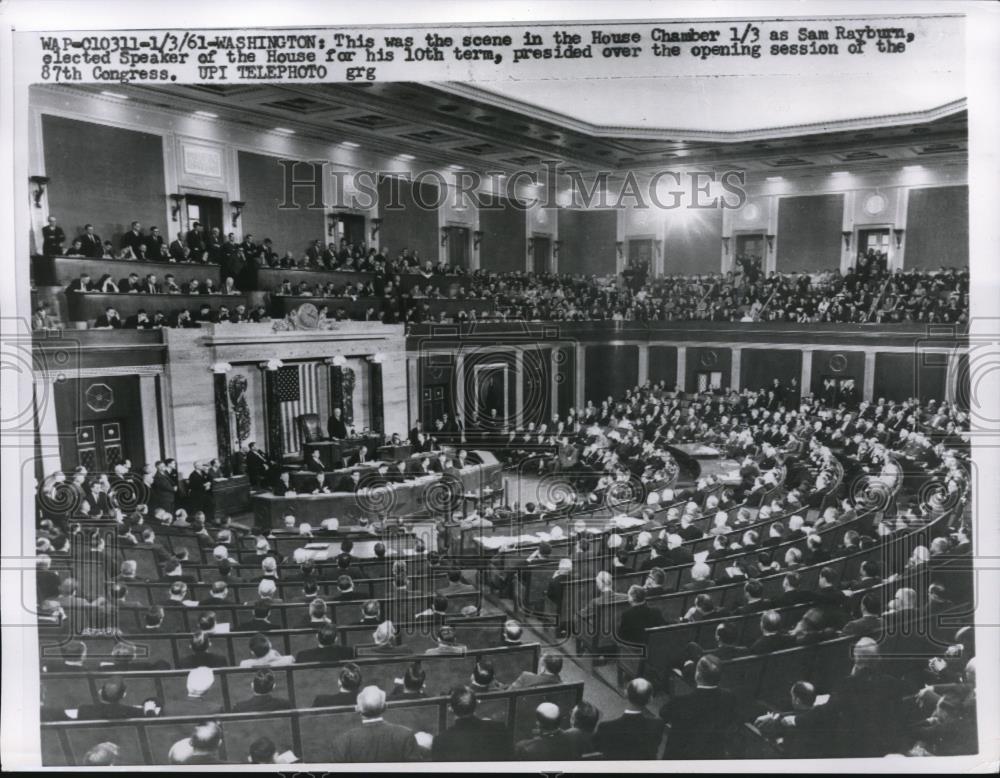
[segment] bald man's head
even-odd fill
[[[863,637],[857,641],[853,648],[854,666],[855,671],[863,668],[870,667],[878,657],[878,643],[873,639],[869,637]]]
[[[357,710],[364,718],[376,718],[382,715],[386,706],[386,693],[376,686],[366,686],[359,694],[357,698]]]
[[[647,680],[640,677],[632,680],[627,686],[626,693],[631,708],[642,711],[649,702],[652,696],[653,690],[652,684]]]
[[[536,709],[536,720],[541,731],[545,732],[552,731],[558,728],[560,717],[560,711],[557,705],[547,702],[539,705]]]

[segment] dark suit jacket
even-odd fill
[[[637,759],[650,760],[656,758],[664,728],[664,722],[646,713],[626,713],[617,718],[602,722],[598,725],[594,737],[595,748],[602,753],[607,760],[618,760]]]
[[[410,729],[381,720],[360,724],[336,737],[332,749],[333,753],[331,761],[338,762],[396,762],[415,761],[419,759],[419,752],[414,733]]]
[[[343,419],[337,420],[335,417],[331,416],[328,422],[328,432],[330,437],[343,439],[348,437],[348,432],[347,427]]]
[[[318,646],[302,650],[295,655],[295,663],[321,662],[335,662],[353,659],[353,647],[336,646]]]
[[[558,730],[550,735],[540,736],[518,742],[514,750],[514,758],[518,760],[533,761],[560,761],[573,760],[578,756],[576,739],[562,730]]]
[[[197,655],[193,653],[181,657],[177,664],[177,669],[191,669],[202,666],[213,668],[230,666],[229,660],[223,655],[208,651]]]
[[[290,701],[286,699],[267,694],[265,695],[255,695],[248,699],[235,703],[232,707],[231,712],[236,713],[240,713],[262,711],[286,710],[292,707]]]
[[[142,708],[116,703],[91,703],[79,706],[77,720],[102,720],[134,718],[143,716]]]
[[[317,695],[314,699],[311,707],[321,707],[342,706],[349,705],[354,706],[356,703],[358,692],[339,692],[334,694],[325,694]]]
[[[103,255],[103,244],[100,238],[96,233],[92,236],[85,233],[79,236],[85,256],[93,258],[101,258]]]
[[[629,607],[622,615],[619,631],[620,638],[627,643],[638,644],[644,644],[646,639],[645,630],[649,628],[661,626],[666,623],[661,611],[644,604]]]
[[[726,744],[730,739],[727,735],[728,729],[741,723],[741,715],[736,694],[721,688],[704,688],[698,687],[689,695],[674,697],[660,709],[660,717],[671,726],[662,759],[718,759],[727,756]]]
[[[545,685],[558,684],[562,682],[559,676],[546,673],[538,674],[524,670],[517,679],[511,684],[510,689],[526,688]]]
[[[504,723],[473,717],[457,719],[452,726],[434,737],[432,749],[432,760],[437,761],[505,761],[510,759],[512,750],[511,735]]]

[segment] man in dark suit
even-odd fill
[[[328,431],[330,438],[337,439],[346,439],[348,435],[347,427],[342,417],[342,411],[339,407],[334,409],[333,414],[330,418],[328,424]]]
[[[279,628],[278,625],[270,621],[270,604],[262,600],[258,600],[253,604],[252,618],[239,622],[238,631],[260,632],[264,632]]]
[[[190,643],[191,653],[180,658],[177,663],[177,669],[192,669],[198,667],[206,667],[215,668],[228,666],[230,663],[227,657],[211,651],[211,643],[208,633],[198,630],[192,637]]]
[[[187,262],[191,257],[191,251],[186,242],[185,237],[183,232],[179,231],[177,234],[176,239],[171,242],[168,247],[169,259],[175,262]]]
[[[123,324],[119,314],[113,306],[107,306],[105,313],[98,316],[95,321],[94,329],[118,329],[122,328]]]
[[[312,707],[328,707],[346,705],[355,706],[362,681],[362,674],[358,665],[351,663],[344,666],[339,675],[339,688],[337,693],[317,695],[313,700]]]
[[[656,758],[662,737],[664,726],[664,722],[647,713],[646,708],[653,694],[653,685],[643,678],[635,678],[628,685],[626,691],[628,705],[622,716],[599,724],[594,736],[596,750],[601,752],[606,760],[627,760],[632,759],[651,760]]]
[[[357,709],[362,717],[361,725],[341,733],[333,740],[331,761],[351,763],[417,761],[421,756],[413,730],[384,721],[382,717],[386,707],[386,693],[375,686],[368,686],[357,696]]]
[[[135,718],[144,716],[142,708],[121,703],[126,693],[125,682],[117,677],[104,682],[99,693],[100,702],[81,705],[78,709],[77,720],[102,720]]]
[[[774,604],[778,608],[790,605],[810,603],[814,602],[816,598],[814,593],[807,590],[800,589],[801,580],[799,574],[793,571],[786,574],[782,581],[782,586],[783,592],[775,599]]]
[[[320,662],[338,662],[353,658],[353,648],[337,645],[337,630],[332,624],[325,624],[317,631],[317,646],[299,651],[295,656],[296,663]]]
[[[531,761],[560,761],[571,760],[577,757],[575,739],[559,727],[560,719],[560,708],[552,702],[543,702],[536,708],[537,736],[517,743],[514,750],[514,758],[518,760]]]
[[[327,469],[321,458],[321,454],[319,449],[313,449],[310,457],[305,460],[304,466],[309,472],[318,473],[322,473]]]
[[[144,244],[146,237],[142,234],[140,221],[133,221],[130,226],[130,230],[121,237],[120,248],[123,252],[127,249],[131,251],[133,257],[140,257],[140,246]]]
[[[159,232],[158,228],[154,226],[150,228],[150,233],[145,238],[144,243],[146,250],[146,257],[151,260],[156,261],[160,261],[164,259],[164,251],[165,241],[163,237]]]
[[[47,256],[57,256],[63,254],[63,244],[65,241],[65,234],[61,227],[57,225],[55,216],[48,216],[47,223],[42,229],[43,241],[42,253]]]
[[[885,628],[884,622],[880,614],[884,611],[881,597],[873,593],[869,592],[862,597],[860,603],[861,617],[847,622],[841,629],[841,634],[857,637],[871,637],[877,640],[881,638]]]
[[[646,639],[646,629],[665,625],[666,621],[659,610],[646,605],[646,590],[636,584],[628,589],[628,597],[629,607],[623,612],[618,631],[619,638],[624,642],[636,645],[645,645]]]
[[[156,461],[155,466],[155,471],[152,482],[149,508],[151,513],[157,508],[161,508],[173,514],[175,506],[177,487],[166,471],[166,467],[164,461]]]
[[[86,224],[84,234],[79,237],[84,255],[91,258],[101,258],[103,255],[103,244],[100,236],[94,232],[94,228],[92,224]]]
[[[255,673],[252,683],[252,697],[233,704],[231,713],[239,713],[284,710],[293,707],[288,699],[274,695],[276,681],[273,671],[268,668],[261,668]]]
[[[91,276],[87,273],[82,273],[79,278],[70,282],[66,289],[66,293],[78,293],[95,291],[94,285],[91,280]]]
[[[770,600],[763,597],[763,586],[759,580],[750,579],[743,585],[744,599],[742,603],[734,609],[733,614],[748,614],[761,612],[770,608],[771,606]]]
[[[450,696],[450,705],[455,717],[455,722],[451,727],[435,736],[432,747],[432,761],[508,761],[511,756],[511,734],[503,723],[475,716],[478,699],[474,691],[468,685],[452,689]]]
[[[541,665],[538,673],[532,673],[524,670],[511,685],[511,690],[563,683],[560,675],[563,664],[562,656],[554,653],[547,653],[542,656]]]
[[[726,745],[731,739],[728,734],[732,727],[740,725],[743,721],[738,698],[731,691],[721,688],[719,684],[721,674],[719,662],[712,654],[699,658],[695,671],[696,689],[689,695],[673,697],[661,708],[660,716],[670,727],[662,758],[671,760],[686,759],[722,759],[728,756]]]
[[[246,465],[247,472],[252,486],[262,486],[266,484],[270,465],[265,454],[257,448],[255,442],[249,442],[248,447]]]
[[[750,654],[768,654],[793,646],[795,642],[794,638],[783,630],[783,622],[781,614],[774,610],[767,610],[761,615],[760,622],[761,635],[749,648]]]

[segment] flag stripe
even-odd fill
[[[301,415],[311,413],[319,413],[319,373],[315,363],[300,363],[291,367],[298,372],[286,376],[280,401],[283,454],[300,452],[301,440],[296,418]]]

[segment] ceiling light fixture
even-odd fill
[[[104,90],[101,93],[103,96],[121,100],[126,100],[130,99],[129,96],[119,93]]]
[[[341,147],[351,149],[355,149],[360,147],[359,143],[351,141],[342,141],[340,144]]]
[[[195,115],[203,118],[214,119],[219,118],[217,114],[210,112],[202,110],[198,110],[194,112]]]
[[[290,135],[295,134],[295,130],[287,128],[279,127],[274,128],[275,133]]]

